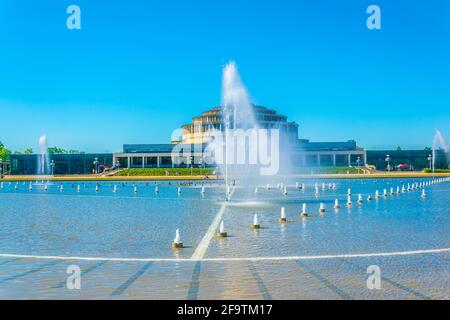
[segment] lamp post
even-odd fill
[[[93,164],[95,169],[95,173],[98,174],[98,166],[99,162],[97,157],[95,157]]]
[[[361,160],[360,156],[358,156],[356,161],[357,165],[358,174],[360,171],[360,167],[359,169],[361,161]]]
[[[429,162],[429,167],[431,171],[432,169],[432,162],[433,158],[431,154],[429,154],[427,159]]]
[[[193,174],[193,167],[194,157],[195,156],[191,155],[189,160],[191,171],[190,169],[191,173],[191,177]]]
[[[54,160],[51,160],[50,166],[51,168],[51,173],[53,177],[54,175],[55,164]]]
[[[389,153],[386,157],[385,161],[387,162],[387,167],[389,173],[391,170],[391,168],[390,163],[391,159],[389,155]]]

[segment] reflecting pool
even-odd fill
[[[379,299],[383,298],[400,299],[450,298],[450,208],[450,182],[442,182],[425,187],[426,197],[422,197],[420,188],[390,195],[390,189],[430,181],[430,179],[374,179],[298,180],[286,179],[257,185],[233,188],[230,202],[225,201],[225,189],[221,182],[71,182],[57,183],[35,182],[4,182],[0,195],[0,298],[54,298],[225,299]],[[373,291],[367,288],[367,268],[372,265],[380,266],[382,274],[382,289]],[[81,290],[69,290],[66,285],[68,265],[80,266],[82,285]],[[177,228],[186,247],[175,251],[171,246]],[[213,233],[223,219],[228,238],[216,238]],[[262,229],[254,230],[250,227],[256,213]],[[287,223],[278,223],[281,207],[285,208]],[[307,206],[308,218],[299,215],[304,202]],[[352,195],[352,206],[346,206],[348,189]],[[333,209],[335,199],[340,201],[340,209]],[[325,204],[325,212],[319,213],[320,203]],[[296,183],[305,184],[305,189],[295,188]],[[359,193],[364,200],[360,205],[357,201]],[[375,198],[376,189],[381,194],[380,199]],[[388,196],[382,196],[385,188]]]

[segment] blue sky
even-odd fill
[[[47,133],[50,145],[87,151],[119,151],[124,143],[169,143],[171,132],[201,112],[220,103],[221,72],[224,64],[231,60],[237,61],[241,75],[255,103],[274,108],[300,124],[300,137],[317,141],[357,140],[358,144],[370,149],[393,148],[399,145],[405,148],[422,148],[430,145],[436,127],[450,138],[450,2],[445,0],[415,1],[355,1],[291,0],[264,1],[258,0],[130,1],[82,0],[61,1],[1,0],[0,5],[0,139],[14,151],[36,146],[40,133]],[[382,30],[372,31],[366,28],[366,8],[371,4],[380,5],[382,12]],[[82,14],[82,30],[68,30],[66,26],[66,8],[71,4],[79,4]]]

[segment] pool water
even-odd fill
[[[262,183],[254,193],[256,185],[235,188],[230,202],[224,201],[224,186],[219,182],[196,182],[188,185],[177,182],[81,182],[48,184],[46,191],[42,182],[23,183],[5,183],[0,192],[0,268],[0,298],[187,298],[191,299],[252,298],[323,298],[450,298],[448,278],[450,267],[448,252],[386,257],[362,257],[301,260],[294,257],[357,255],[450,248],[450,182],[443,182],[425,188],[427,197],[421,198],[421,189],[374,199],[375,191],[405,185],[429,180],[411,179],[338,179],[334,180],[285,180],[287,195],[272,182],[270,190]],[[389,275],[385,290],[375,293],[365,288],[366,267],[378,263]],[[85,269],[83,290],[75,292],[65,289],[66,265],[74,263]],[[208,237],[220,211],[229,237],[225,238]],[[64,257],[136,258],[150,261],[65,261]],[[177,228],[186,247],[177,251],[170,248]],[[200,246],[204,247],[203,261],[188,261]],[[15,257],[7,255],[58,256],[61,260],[27,257]],[[278,223],[281,207],[285,207],[288,223]],[[262,228],[254,231],[250,226],[256,213]],[[251,260],[262,257],[293,257],[287,260]],[[352,191],[353,206],[346,207],[347,189]],[[307,203],[308,218],[300,218],[302,203]],[[295,182],[306,183],[305,190],[295,189]],[[339,199],[341,208],[336,211],[333,207],[335,199]],[[357,204],[357,194],[363,194],[364,203]],[[325,213],[319,212],[319,203],[325,203]],[[328,189],[328,183],[336,183],[336,189]],[[315,182],[319,184],[319,194],[315,195]],[[365,200],[370,193],[372,201]],[[202,185],[206,193],[201,194]],[[323,181],[327,187],[322,190]]]

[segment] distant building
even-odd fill
[[[203,153],[213,130],[224,131],[222,112],[222,107],[215,107],[192,119],[192,123],[181,126],[184,130],[180,140],[165,144],[124,144],[122,152],[111,154],[58,154],[50,155],[50,159],[55,162],[55,174],[84,174],[91,173],[94,168],[94,159],[98,159],[100,166],[119,166],[123,168],[148,168],[197,167],[207,166]],[[399,165],[407,164],[412,170],[421,170],[430,166],[429,157],[431,150],[395,150],[367,151],[357,145],[356,141],[352,140],[341,142],[312,142],[306,139],[298,139],[299,127],[297,123],[288,120],[286,116],[279,114],[275,111],[261,106],[254,106],[257,123],[260,128],[281,130],[281,143],[289,144],[288,152],[281,155],[282,160],[288,162],[290,168],[297,169],[308,167],[335,166],[362,166],[366,164],[374,165],[379,171],[387,168],[386,155],[390,156],[390,163],[393,169]],[[36,174],[38,155],[11,155],[10,170],[12,174]],[[436,168],[448,168],[448,163],[445,152],[438,150],[436,154]],[[187,154],[174,152],[174,148],[182,148],[191,152]]]
[[[207,143],[211,136],[211,133],[215,131],[220,131],[224,132],[225,128],[223,116],[223,107],[219,106],[204,112],[200,116],[192,118],[192,122],[182,126],[183,132],[181,143],[186,144],[203,144]],[[278,129],[286,136],[293,141],[298,138],[298,124],[294,122],[289,122],[286,116],[278,114],[275,110],[267,109],[266,107],[253,105],[256,123],[257,121],[259,128],[268,129]],[[234,119],[230,119],[231,125],[231,129],[233,129],[232,124]]]
[[[172,141],[172,145],[168,144],[152,144],[124,145],[123,152],[115,154],[113,163],[119,162],[123,166],[132,168],[171,167],[186,166],[192,164],[196,166],[203,166],[205,161],[201,152],[211,138],[213,133],[218,131],[225,132],[225,127],[223,115],[223,107],[219,106],[204,112],[199,116],[192,118],[192,122],[182,126],[183,131],[180,141]],[[280,145],[289,147],[283,149],[280,159],[291,168],[310,166],[341,166],[364,165],[366,160],[366,154],[364,149],[357,146],[354,140],[343,142],[311,142],[307,140],[298,138],[299,125],[295,122],[287,120],[287,116],[281,115],[274,110],[261,106],[253,105],[255,118],[259,128],[266,129],[280,129]],[[185,146],[192,145],[192,159],[185,159],[173,152],[174,145],[180,145]],[[196,149],[194,145],[202,145]]]
[[[97,166],[104,166],[111,167],[113,163],[112,160],[114,155],[102,153],[100,154],[53,154],[49,155],[50,160],[53,160],[55,164],[54,169],[54,174],[70,174],[74,175],[79,174],[87,174],[92,173],[92,171],[95,167],[94,162],[96,158],[98,162]],[[37,173],[38,154],[13,154],[11,157],[11,162],[10,169],[12,175],[33,175]]]
[[[367,152],[367,163],[375,166],[379,170],[387,170],[387,163],[386,159],[389,154],[390,164],[394,170],[400,165],[406,164],[411,170],[421,171],[425,168],[431,168],[431,163],[430,159],[432,154],[431,150],[372,150]],[[448,161],[446,153],[442,150],[436,150],[435,169],[443,169],[448,168]]]

